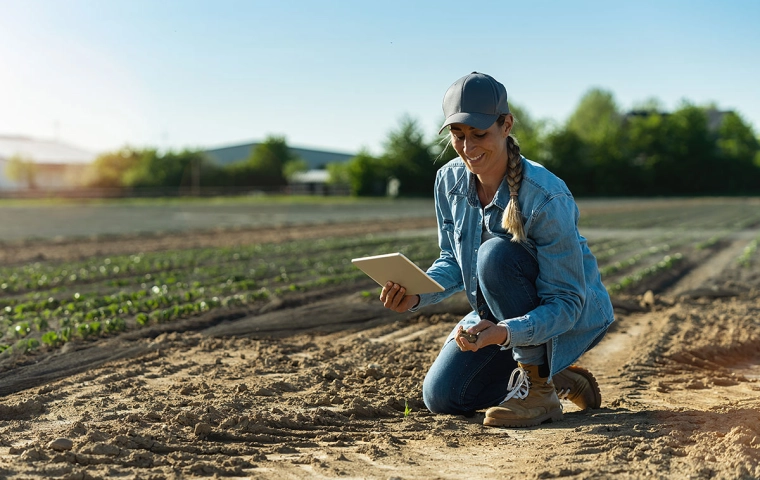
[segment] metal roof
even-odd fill
[[[326,151],[307,148],[289,147],[290,151],[305,161],[310,169],[323,169],[329,163],[345,163],[356,155],[354,154]],[[247,143],[238,145],[209,149],[204,152],[211,160],[220,165],[227,165],[244,161],[248,158],[259,143]]]
[[[26,159],[31,159],[34,163],[43,164],[58,164],[62,165],[81,164],[88,164],[93,162],[97,155],[91,152],[54,140],[43,140],[28,138],[30,137],[0,135],[0,160],[7,160],[16,155],[19,155]]]

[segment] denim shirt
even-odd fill
[[[495,319],[510,330],[511,338],[508,347],[546,344],[552,375],[572,364],[602,335],[613,321],[613,307],[599,272],[597,262],[577,228],[579,212],[572,195],[563,181],[542,166],[523,157],[523,174],[518,199],[527,239],[522,244],[537,261],[539,270],[536,287],[540,305],[520,318]],[[476,177],[467,168],[461,159],[457,158],[444,165],[438,172],[435,184],[435,198],[440,256],[426,272],[445,288],[444,292],[420,295],[420,302],[413,310],[438,302],[463,289],[473,309],[460,323],[466,328],[479,322],[478,309],[477,258],[484,223],[491,235],[512,238],[501,225],[503,213],[510,199],[506,178],[501,184],[492,202],[482,209],[476,192]]]

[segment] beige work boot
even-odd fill
[[[509,381],[508,388],[509,394],[500,405],[487,409],[483,425],[490,426],[515,427],[523,427],[536,426],[548,421],[558,421],[562,419],[562,408],[554,386],[547,377],[541,378],[538,372],[539,366],[518,363],[518,368],[513,371]]]
[[[568,399],[583,410],[588,408],[595,409],[600,408],[601,404],[601,394],[599,386],[593,375],[587,370],[576,365],[572,365],[559,373],[552,378],[557,394],[560,399]]]

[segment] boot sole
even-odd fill
[[[559,410],[555,410],[538,417],[529,419],[503,419],[486,416],[483,423],[485,426],[502,427],[527,427],[538,426],[544,423],[550,423],[560,421],[564,418],[561,409]]]

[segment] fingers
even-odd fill
[[[461,325],[458,328],[457,334],[455,336],[455,340],[457,344],[461,351],[477,351],[479,348],[477,344],[478,342],[478,337],[472,333],[473,327],[465,331]]]
[[[491,345],[497,345],[503,342],[505,335],[506,328],[486,320],[483,320],[466,330],[460,325],[455,336],[455,340],[461,351],[476,351],[481,348]]]
[[[406,289],[398,284],[389,282],[384,285],[380,296],[380,300],[386,308],[388,308],[397,312],[407,311],[408,307],[404,308],[407,302],[404,302],[406,294]]]

